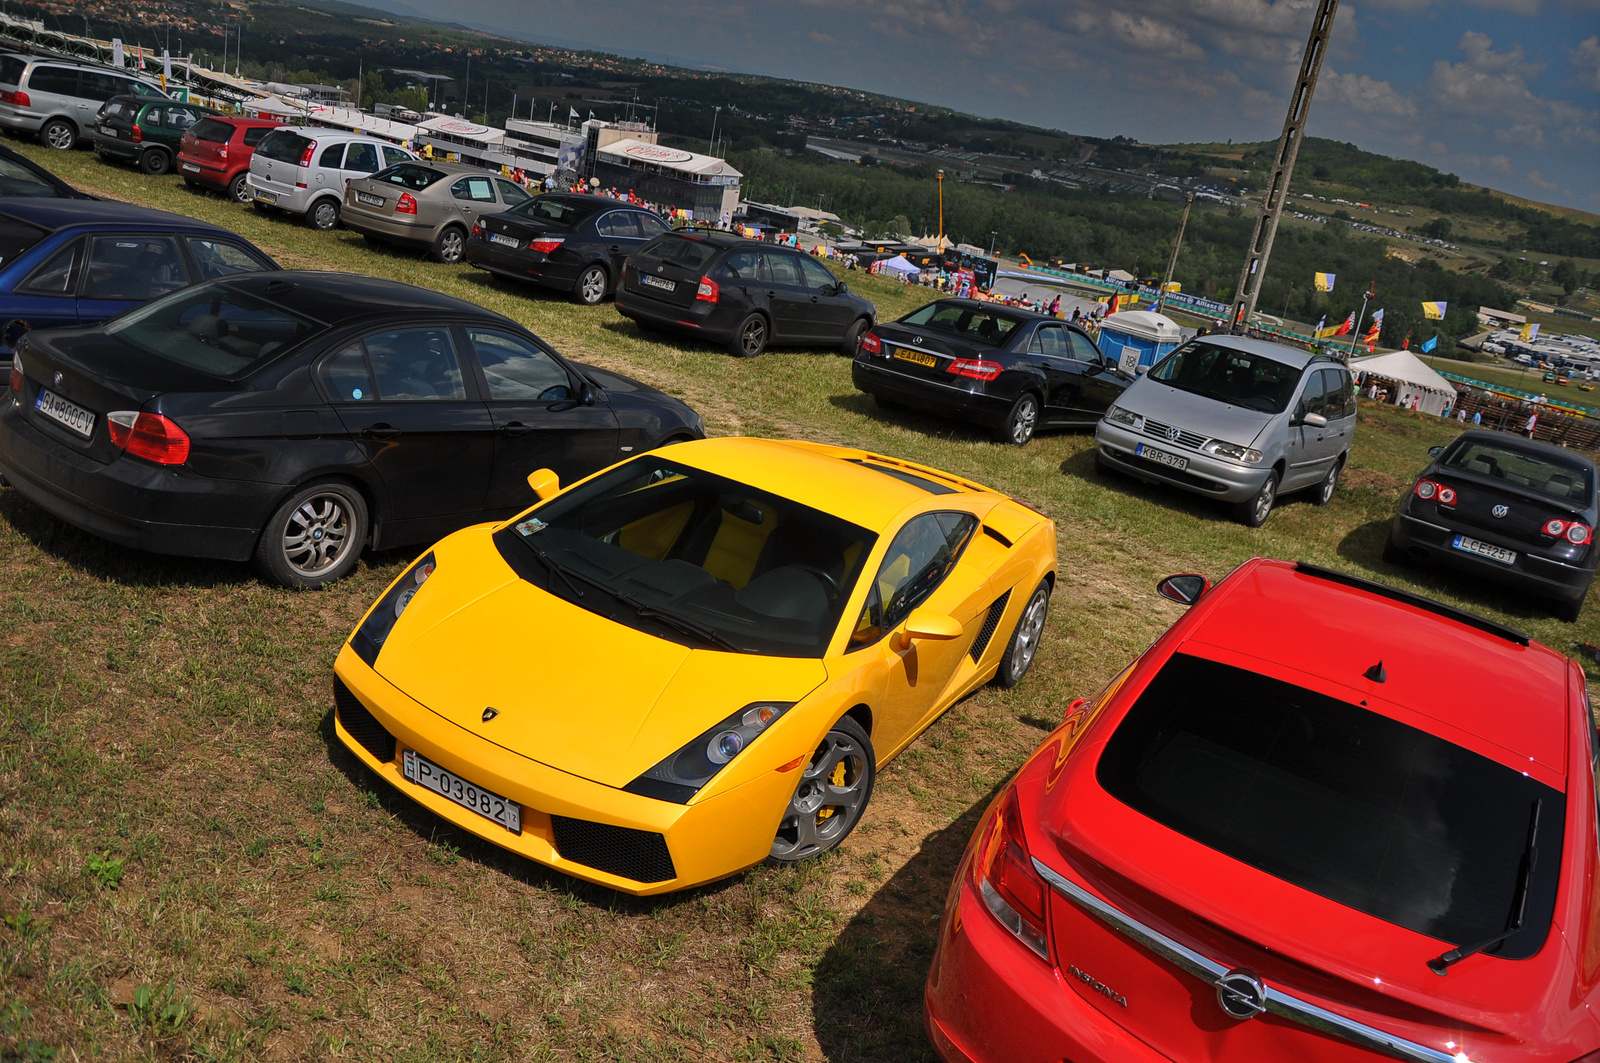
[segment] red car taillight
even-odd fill
[[[956,358],[946,371],[951,374],[986,381],[992,381],[1001,373],[1002,367],[1000,363],[986,360]]]
[[[1420,478],[1414,486],[1413,492],[1420,498],[1427,500],[1433,500],[1439,493],[1440,485],[1430,480]]]
[[[221,160],[226,160],[228,157],[228,149],[226,145],[224,145],[217,149],[217,158]]]
[[[1048,887],[1033,867],[1020,822],[1020,811],[1014,787],[1004,796],[977,851],[974,865],[976,886],[991,914],[1040,958],[1048,960],[1048,939],[1046,921],[1046,898]]]
[[[304,150],[298,165],[302,167],[310,166],[315,150],[315,142],[311,142]]]
[[[696,293],[696,300],[717,303],[720,297],[720,288],[717,282],[708,276],[703,276],[699,282]]]
[[[163,415],[136,411],[115,411],[106,416],[111,443],[132,455],[163,465],[175,465],[184,463],[189,455],[190,439],[186,432],[173,421]]]
[[[0,91],[0,101],[17,106],[26,107],[31,105],[31,100],[27,92],[19,91]]]
[[[1575,545],[1585,545],[1592,541],[1592,529],[1578,521],[1569,522],[1558,519],[1552,519],[1544,525],[1543,530],[1545,534],[1555,537],[1564,537]]]
[[[474,220],[471,230],[471,236],[478,237],[483,234],[484,230],[481,220]]]
[[[860,349],[868,353],[875,354],[880,354],[882,349],[882,344],[880,338],[870,331],[862,335],[860,342]]]
[[[540,253],[549,254],[558,249],[564,241],[565,237],[539,237],[530,242],[529,250]]]
[[[411,193],[402,193],[398,200],[394,212],[399,213],[414,215],[418,214],[418,205],[416,199]]]
[[[132,125],[131,134],[131,138],[134,143],[140,143],[143,139],[143,131],[139,125],[136,123]]]
[[[9,386],[14,393],[20,397],[22,393],[24,380],[24,372],[19,353],[14,352],[10,367]]]

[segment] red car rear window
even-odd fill
[[[1241,862],[1367,914],[1455,945],[1472,945],[1514,928],[1520,910],[1522,929],[1490,953],[1520,959],[1539,951],[1551,920],[1561,859],[1565,795],[1513,769],[1380,713],[1246,670],[1176,653],[1147,687],[1111,737],[1098,766],[1097,779],[1106,791],[1145,816]]]
[[[235,127],[228,123],[214,118],[206,118],[195,124],[190,131],[197,140],[215,143],[227,143],[235,131]]]

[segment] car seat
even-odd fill
[[[1556,473],[1549,478],[1543,488],[1544,492],[1553,496],[1561,498],[1568,498],[1572,495],[1575,484],[1571,477],[1563,473]]]

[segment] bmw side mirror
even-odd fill
[[[1207,578],[1199,574],[1188,573],[1168,576],[1157,584],[1157,591],[1161,596],[1183,605],[1192,605],[1209,590],[1211,585]]]
[[[1433,446],[1428,449],[1428,456],[1431,458],[1436,458],[1443,452],[1444,448],[1443,446]]]
[[[918,608],[912,612],[894,639],[895,649],[907,649],[917,640],[947,641],[959,638],[963,632],[963,626],[951,616],[928,608]]]
[[[548,468],[541,468],[529,474],[527,478],[527,482],[540,502],[546,501],[558,493],[560,489],[558,473]]]

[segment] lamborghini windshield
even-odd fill
[[[819,657],[824,653],[876,535],[865,529],[768,492],[669,460],[669,454],[640,456],[555,499],[495,534],[500,553],[523,578],[577,605],[650,634],[700,648],[789,657]]]

